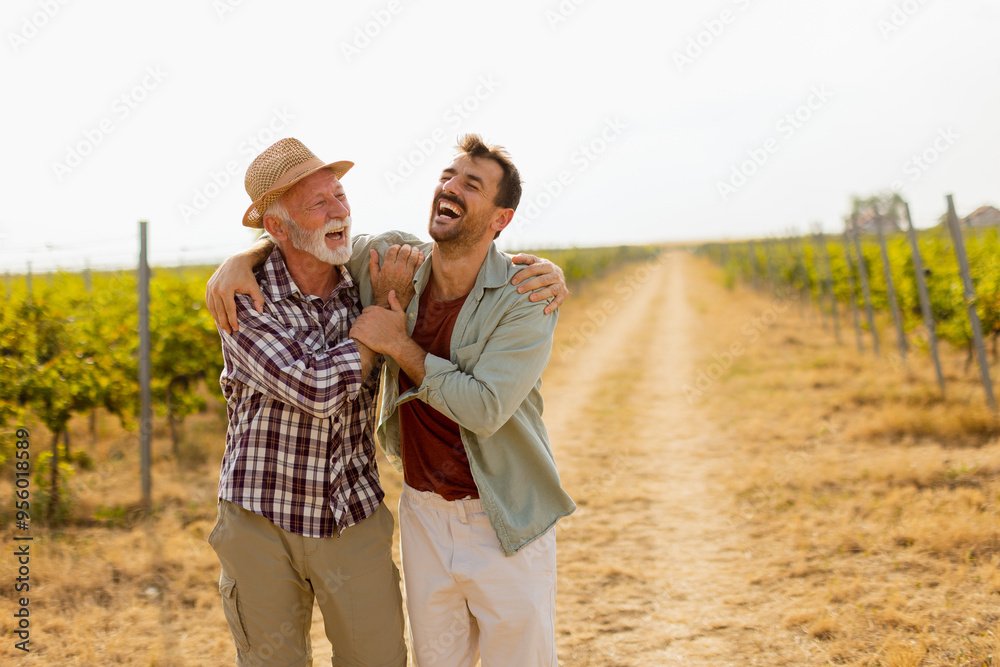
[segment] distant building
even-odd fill
[[[982,206],[961,221],[966,227],[977,227],[1000,226],[1000,210],[992,206]]]

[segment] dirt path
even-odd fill
[[[547,421],[565,486],[581,508],[560,526],[560,582],[558,619],[561,664],[570,665],[744,665],[756,662],[738,648],[753,630],[746,622],[748,564],[727,514],[728,501],[715,476],[726,464],[724,446],[714,434],[712,424],[689,404],[681,388],[693,380],[700,355],[697,318],[688,295],[698,277],[689,270],[690,257],[676,252],[660,263],[631,269],[611,288],[611,294],[569,325],[570,346],[558,346],[545,385]]]

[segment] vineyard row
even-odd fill
[[[898,353],[904,360],[912,347],[932,348],[938,339],[968,350],[970,363],[976,349],[977,335],[991,337],[994,359],[1000,337],[1000,239],[997,227],[963,228],[956,219],[950,225],[946,216],[940,225],[911,234],[919,253],[915,254],[910,236],[902,230],[908,227],[908,215],[895,213],[906,203],[893,197],[857,201],[842,235],[821,234],[702,245],[698,251],[723,267],[728,287],[739,282],[785,295],[795,294],[818,307],[823,315],[847,326],[853,318],[859,350],[868,338],[877,353],[880,349],[877,325],[867,313],[873,311],[891,314],[898,333],[896,342]],[[959,260],[957,239],[967,258],[968,275],[975,298],[970,300]],[[980,358],[988,402],[993,403],[985,359]],[[923,277],[927,313],[922,302],[920,277]]]

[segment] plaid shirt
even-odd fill
[[[220,381],[227,404],[229,426],[220,477],[219,496],[264,517],[289,532],[308,537],[329,537],[370,516],[385,496],[379,482],[375,456],[374,435],[378,368],[363,380],[359,350],[347,333],[361,310],[358,291],[348,271],[341,267],[341,280],[325,304],[320,298],[301,293],[291,278],[280,251],[276,247],[257,275],[265,300],[264,314],[257,313],[248,295],[235,296],[240,332],[221,335],[224,365]]]

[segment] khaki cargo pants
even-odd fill
[[[237,649],[236,664],[242,667],[265,665],[301,666],[312,665],[310,631],[314,598],[322,611],[326,634],[333,647],[333,666],[406,667],[402,605],[398,571],[391,557],[393,517],[384,504],[365,520],[344,530],[340,537],[308,538],[283,530],[269,520],[223,499],[219,501],[218,521],[208,540],[221,562],[220,590],[225,614]]]

